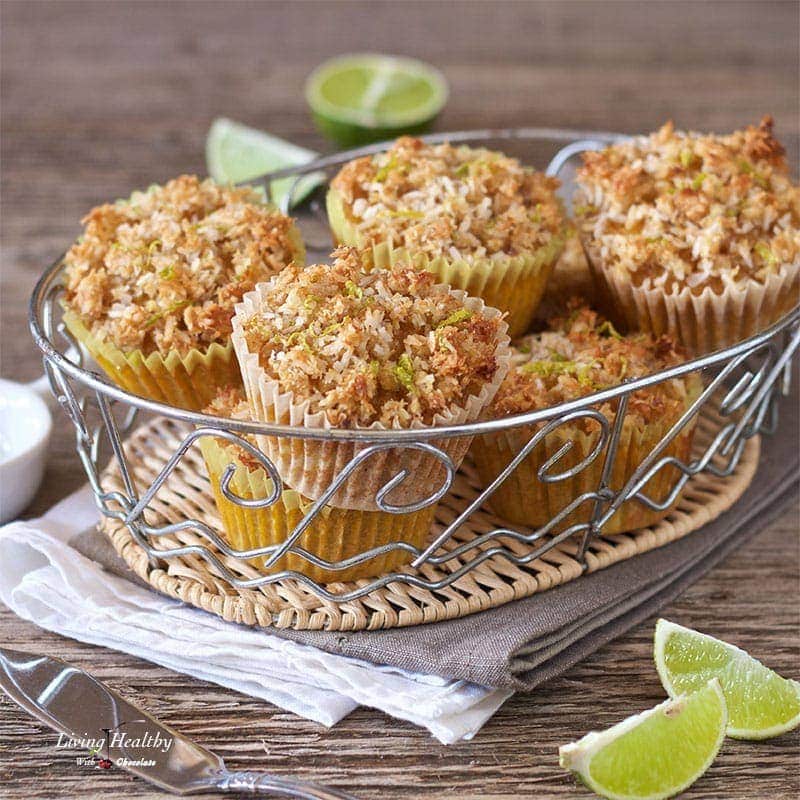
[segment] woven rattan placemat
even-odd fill
[[[493,556],[443,590],[431,591],[396,582],[348,603],[337,603],[318,598],[297,580],[284,580],[252,589],[235,589],[210,571],[208,563],[196,554],[170,558],[167,570],[152,567],[145,553],[122,523],[106,518],[101,525],[128,566],[158,591],[237,623],[303,630],[355,630],[387,628],[427,623],[464,616],[518,599],[579,578],[583,572],[576,558],[577,542],[569,540],[556,545],[541,558],[520,567],[500,556]],[[689,480],[676,507],[657,525],[626,534],[595,538],[587,551],[587,570],[592,572],[683,537],[720,515],[740,497],[755,475],[760,449],[758,436],[750,439],[734,472],[724,479],[705,472]],[[220,532],[220,524],[200,454],[194,447],[186,453],[149,505],[148,523],[161,526],[190,518],[201,519]],[[162,417],[139,428],[124,444],[129,466],[138,486],[147,487],[185,436],[186,427]],[[448,495],[439,503],[433,534],[449,524],[480,491],[473,468],[467,463],[462,467]],[[504,523],[489,512],[479,511],[444,545],[450,550],[480,534],[502,527]],[[721,426],[709,410],[699,419],[695,443],[696,452],[703,452]],[[208,545],[208,541],[191,531],[183,531],[153,540],[160,549],[193,544]],[[249,579],[259,574],[254,566],[218,553],[220,560],[234,573]],[[104,473],[103,486],[108,490],[124,491],[117,466],[112,462]],[[425,578],[434,581],[444,577],[443,568],[427,564],[420,569]],[[527,546],[506,538],[507,548],[524,555]],[[333,584],[340,593],[364,583]],[[446,568],[454,570],[462,563],[455,558]]]

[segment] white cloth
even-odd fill
[[[440,741],[447,744],[472,737],[512,693],[508,691],[363,662],[285,640],[261,630],[235,625],[112,575],[68,545],[69,538],[96,522],[97,514],[87,487],[66,498],[38,520],[12,522],[0,529],[0,599],[18,615],[42,627],[74,639],[123,651],[180,672],[254,696],[330,727],[359,705],[370,706],[428,729]]]

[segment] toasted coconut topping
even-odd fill
[[[259,355],[260,364],[270,378],[279,382],[282,391],[294,393],[295,402],[310,401],[311,413],[324,412],[332,426],[365,426],[378,422],[388,427],[406,427],[416,420],[430,424],[437,413],[463,406],[469,396],[478,394],[497,372],[496,352],[500,337],[500,317],[490,318],[468,310],[456,296],[435,285],[432,273],[402,267],[365,273],[359,253],[353,248],[340,248],[333,253],[333,265],[314,265],[304,269],[289,267],[268,282],[262,310],[243,321],[243,332],[249,350]]]
[[[221,388],[216,396],[202,412],[206,414],[245,421],[251,421],[252,417],[244,393],[240,387],[229,386]]]
[[[241,388],[232,386],[222,388],[212,402],[202,412],[207,414],[244,421],[252,421],[252,413]],[[260,462],[256,459],[246,450],[238,444],[220,438],[215,440],[222,446],[232,449],[238,459],[248,470],[253,471],[264,468]],[[240,433],[239,436],[254,446],[258,447],[255,435]]]
[[[766,116],[759,125],[724,136],[677,132],[669,122],[659,132],[584,154],[584,164],[578,173],[579,187],[574,206],[584,238],[598,251],[604,266],[627,271],[635,286],[662,287],[669,293],[688,287],[697,295],[707,287],[720,294],[726,286],[749,280],[761,282],[783,267],[800,263],[800,190],[789,178],[783,148],[772,135],[773,120]]]
[[[96,335],[107,338],[122,350],[140,350],[145,354],[175,350],[182,353],[229,339],[234,304],[259,281],[268,278],[298,257],[299,239],[293,229],[293,221],[262,201],[263,197],[253,188],[229,188],[192,176],[182,176],[161,187],[155,186],[144,192],[135,192],[130,199],[96,207],[84,219],[85,233],[66,254],[66,303]]]
[[[384,242],[435,258],[444,257],[451,260],[506,256],[532,252],[549,243],[564,223],[562,206],[554,194],[560,182],[521,165],[519,161],[497,152],[447,144],[427,145],[415,138],[401,136],[387,152],[354,160],[344,166],[330,185],[344,197],[348,218],[356,224],[365,241],[374,244]]]
[[[492,406],[492,417],[501,417],[550,407],[618,385],[625,380],[642,377],[678,364],[684,360],[682,352],[668,336],[655,338],[648,334],[622,336],[611,323],[577,300],[572,302],[569,316],[550,320],[548,331],[523,337],[512,348],[511,369],[501,385]],[[627,414],[633,420],[645,424],[664,418],[672,419],[686,408],[687,386],[685,379],[672,379],[634,393],[630,399]],[[608,419],[613,419],[615,404],[605,403],[600,409]]]

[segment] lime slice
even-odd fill
[[[206,162],[209,175],[219,183],[240,183],[252,180],[272,171],[305,164],[315,159],[318,154],[274,136],[224,118],[218,118],[213,123],[206,139]],[[323,181],[323,176],[317,173],[301,179],[291,198],[291,207],[300,202]],[[279,205],[296,180],[290,177],[273,181],[270,188],[273,202]]]
[[[743,650],[719,640],[660,618],[656,626],[654,656],[657,669],[663,685],[670,696],[686,693],[703,685],[712,677],[718,678],[725,694],[729,715],[728,736],[739,739],[764,739],[779,735],[798,726],[800,722],[800,682],[783,678],[760,663]]]
[[[671,797],[694,783],[708,768],[716,756],[724,739],[727,720],[725,701],[719,682],[715,678],[695,693],[666,701],[651,709],[633,716],[602,732],[591,732],[578,741],[561,747],[559,753],[561,766],[572,771],[594,792],[612,800],[656,800]]]
[[[305,94],[317,127],[326,136],[346,147],[387,139],[405,133],[418,133],[427,129],[446,102],[448,91],[444,76],[431,66],[416,60],[376,54],[356,54],[338,57],[325,62],[310,75],[306,83]]]

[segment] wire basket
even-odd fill
[[[76,447],[101,514],[124,525],[155,567],[191,555],[201,558],[210,572],[234,591],[262,587],[291,579],[326,601],[342,604],[397,583],[438,592],[490,559],[501,557],[518,566],[532,563],[566,540],[576,541],[575,558],[585,567],[587,550],[624,503],[637,504],[654,511],[670,509],[691,477],[704,473],[723,478],[733,474],[750,438],[778,430],[777,395],[788,393],[792,358],[800,343],[800,306],[763,332],[733,346],[655,374],[550,408],[505,418],[452,426],[409,430],[318,430],[221,418],[167,406],[123,391],[93,369],[60,320],[63,265],[61,258],[38,280],[30,303],[30,323],[53,392],[74,426]],[[219,482],[222,495],[240,508],[265,508],[278,500],[283,483],[274,463],[242,436],[255,435],[355,442],[360,449],[280,544],[238,551],[206,519],[184,518],[165,524],[153,523],[154,501],[182,460],[203,437],[214,436],[246,448],[272,479],[274,492],[261,500],[237,497],[230,485],[235,466],[230,464]],[[457,478],[458,468],[441,448],[442,439],[467,438],[535,425],[526,447],[480,492],[476,492],[452,519],[421,547],[399,540],[338,561],[327,561],[302,548],[298,541],[340,487],[375,456],[386,451],[423,451],[441,462],[441,484],[431,487],[429,496],[405,505],[394,505],[391,494],[408,475],[402,469],[376,493],[375,506],[387,514],[406,515],[433,506],[450,492]],[[578,463],[566,468],[569,441],[539,467],[536,478],[547,485],[568,481],[594,465],[601,464],[597,486],[574,497],[545,524],[534,530],[512,526],[474,527],[474,536],[454,538],[485,507],[488,499],[518,466],[549,435],[580,420],[593,422],[600,430],[595,447]],[[628,404],[634,391],[692,373],[701,373],[705,388],[686,412],[631,473],[623,486],[612,487],[610,482]],[[537,129],[449,133],[424,138],[428,140],[473,143],[506,152],[562,178],[562,198],[569,205],[574,183],[573,156],[618,138],[615,134]],[[320,159],[304,167],[273,173],[262,181],[268,193],[273,179],[293,178],[291,189],[283,199],[284,209],[298,190],[312,191],[292,213],[298,220],[311,260],[325,260],[332,246],[323,208],[325,183],[348,159],[381,150],[379,145]],[[122,440],[139,416],[156,415],[183,424],[183,434],[171,455],[152,469],[155,476],[147,486],[137,484]],[[295,570],[275,571],[274,566],[288,555],[334,574],[398,550],[404,551],[409,565],[390,573],[348,584],[322,584]],[[713,433],[685,462],[667,453],[673,439],[713,406]],[[659,500],[649,496],[645,490],[654,475],[668,469],[675,477],[669,492]],[[258,571],[229,569],[230,559],[264,565]],[[194,544],[176,546],[170,534],[193,531]],[[588,509],[584,521],[569,524],[578,508]],[[615,410],[611,420],[599,408],[608,402]],[[113,458],[105,472],[102,468],[109,450]],[[435,580],[426,566],[437,566]]]

